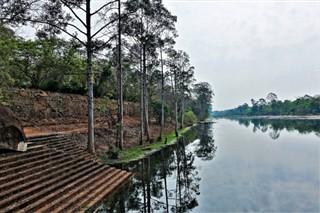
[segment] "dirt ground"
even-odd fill
[[[73,122],[69,124],[54,124],[59,122],[50,121],[46,125],[46,122],[35,123],[31,126],[25,127],[24,131],[27,137],[30,136],[52,134],[58,133],[70,136],[76,143],[82,147],[86,148],[87,134],[87,124],[85,120],[81,120],[83,121]],[[115,127],[108,128],[108,122],[101,120],[97,120],[95,123],[95,136],[96,150],[98,154],[104,154],[108,151],[110,147],[116,147],[116,139],[117,131]],[[140,136],[140,122],[139,118],[129,117],[124,117],[124,147],[129,147],[134,146],[139,144]],[[150,137],[151,141],[155,141],[159,136],[160,127],[154,120],[150,120]],[[164,134],[171,132],[174,129],[173,124],[169,123],[165,123]],[[144,142],[146,139],[144,136]]]

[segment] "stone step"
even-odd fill
[[[73,170],[73,169],[77,169],[77,167],[86,166],[88,165],[84,165],[89,163],[85,161],[81,161],[68,167],[63,168],[59,168],[59,170],[57,170],[51,173],[42,175],[42,176],[38,178],[34,178],[26,182],[18,184],[19,185],[11,185],[11,187],[7,190],[0,193],[0,200],[8,197],[17,193],[18,192],[20,193],[43,182],[47,182],[54,178],[58,177],[63,173],[67,173]],[[92,162],[91,161],[91,165],[93,165],[96,163]]]
[[[52,134],[48,135],[28,137],[28,150],[24,153],[5,153],[0,156],[0,213],[5,212],[70,212],[78,210],[83,211],[94,205],[107,194],[112,192],[133,174],[115,168],[104,165],[98,162],[95,156],[87,152],[77,144],[61,134]]]
[[[33,161],[44,158],[53,154],[57,154],[58,153],[54,150],[48,150],[48,151],[38,155],[34,155],[28,158],[19,158],[16,160],[15,161],[11,161],[4,163],[0,161],[1,162],[0,167],[0,171],[1,171],[6,168],[13,167],[17,167],[31,161]]]
[[[29,174],[38,172],[50,167],[58,165],[66,161],[72,160],[74,156],[66,154],[67,157],[65,158],[60,158],[54,161],[52,161],[46,164],[38,166],[39,167],[31,168],[15,173],[12,173],[8,175],[0,177],[0,185],[5,183],[14,179],[16,179],[17,176],[23,177]]]
[[[91,161],[90,164],[83,166],[64,174],[62,173],[59,177],[52,179],[48,182],[42,183],[26,190],[21,193],[14,195],[6,199],[0,200],[0,213],[2,207],[4,211],[15,212],[40,199],[66,186],[79,178],[89,174],[99,167],[100,165],[96,163],[95,167],[91,165]]]
[[[47,145],[45,146],[51,145],[55,145],[65,143],[71,143],[72,141],[67,138],[61,138],[51,141],[31,142],[27,142],[27,143],[29,147],[39,145]]]
[[[121,171],[122,170],[116,169],[116,171],[112,173],[107,174],[106,176],[95,182],[88,187],[87,186],[86,190],[83,190],[76,194],[77,195],[69,198],[71,199],[66,200],[60,205],[51,212],[61,212],[65,211],[70,212],[72,211],[70,209],[74,208],[74,205],[79,205],[79,202],[81,202],[87,198],[84,197],[86,197],[91,193],[98,189],[101,185],[105,185],[106,186],[110,185],[110,181],[112,181],[116,180],[120,177]]]
[[[70,146],[72,147],[68,147],[64,149],[63,150],[63,151],[69,153],[73,153],[75,151],[80,150],[84,150],[79,147],[74,147]]]
[[[45,145],[37,145],[33,146],[27,147],[27,151],[31,151],[38,150],[45,147]]]
[[[28,158],[32,156],[41,154],[46,152],[50,152],[51,151],[50,149],[42,148],[42,149],[30,151],[28,150],[27,152],[21,153],[22,152],[11,154],[10,156],[0,157],[0,164],[10,162],[21,159],[22,158]]]
[[[65,137],[64,135],[60,134],[50,134],[46,135],[42,135],[32,136],[26,138],[28,142],[40,142],[46,140],[48,141],[49,139],[49,141],[53,139],[57,139],[60,138]]]
[[[96,190],[95,193],[92,193],[88,196],[80,203],[76,205],[75,204],[71,210],[70,208],[70,212],[75,212],[79,213],[81,212],[85,213],[89,209],[93,208],[95,206],[103,199],[108,195],[115,192],[115,191],[123,186],[130,177],[132,177],[132,173],[131,173],[123,171],[121,172],[124,173],[121,177],[116,180],[109,186],[102,185],[99,190]]]
[[[60,164],[49,167],[34,173],[33,172],[21,177],[22,176],[18,176],[16,179],[12,179],[12,180],[0,185],[0,192],[4,191],[5,190],[9,190],[14,186],[15,186],[29,182],[30,182],[39,178],[39,179],[43,177],[42,176],[50,174],[54,172],[59,171],[63,168],[65,168],[73,166],[77,164],[78,162],[83,161],[83,158],[74,158],[76,159],[69,160]]]
[[[53,143],[51,144],[65,140],[69,139],[65,137],[57,137],[59,138],[46,139],[34,141],[29,141],[27,140],[28,143],[36,145],[37,144],[49,144]]]
[[[59,150],[59,149],[63,150],[65,148],[74,147],[78,147],[77,144],[76,144],[73,142],[68,142],[66,143],[62,143],[56,144],[50,145],[52,144],[48,144],[47,147],[52,148]]]
[[[75,157],[80,157],[92,159],[95,159],[95,156],[80,148],[76,148],[78,149],[75,149],[71,152],[64,152],[70,155],[73,155]]]
[[[86,188],[92,184],[96,181],[100,179],[104,176],[109,173],[114,173],[118,171],[115,168],[111,167],[100,166],[97,170],[92,173],[85,176],[81,179],[79,179],[75,180],[72,184],[70,184],[62,191],[56,192],[58,193],[53,193],[46,197],[41,199],[35,203],[31,205],[30,205],[24,209],[23,210],[27,212],[51,212],[55,210],[62,203],[71,198],[75,196],[80,192],[86,190]]]
[[[43,165],[51,161],[53,161],[62,157],[66,155],[66,153],[58,152],[58,151],[56,152],[51,152],[46,155],[35,161],[30,161],[27,159],[24,160],[26,161],[25,163],[18,166],[13,167],[1,170],[0,173],[0,177],[2,177],[11,173],[11,174],[16,173],[22,170],[29,169],[27,168],[32,168],[36,167],[40,165]]]

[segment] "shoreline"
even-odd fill
[[[174,130],[162,138],[161,141],[158,140],[153,143],[149,144],[141,145],[136,146],[127,148],[119,151],[119,156],[121,156],[117,159],[111,159],[106,156],[98,156],[98,157],[102,163],[107,164],[112,166],[121,164],[128,163],[140,160],[150,155],[162,150],[162,149],[175,144],[179,138],[183,136],[183,134],[190,130],[192,128],[199,124],[197,123],[196,123],[192,125],[178,130],[179,136],[175,138],[175,134]],[[167,142],[165,143],[166,138]]]
[[[266,115],[262,116],[232,116],[212,117],[216,119],[225,118],[235,118],[252,119],[278,119],[295,120],[320,120],[320,115]]]

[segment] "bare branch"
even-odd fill
[[[68,5],[66,1],[62,0],[60,0],[67,8],[68,6],[68,8],[77,19],[81,22],[84,27],[87,27],[86,22],[85,24],[82,20],[74,11],[70,6],[71,5]]]
[[[67,25],[73,27],[79,31],[81,33],[85,35],[86,35],[86,33],[78,28],[76,25],[69,23],[67,23]]]
[[[101,17],[99,21],[97,21],[95,25],[97,25],[101,22],[105,21],[107,18],[106,18],[108,13],[112,10],[116,9],[118,8],[109,8],[109,9],[105,11],[102,13],[100,13]]]
[[[70,37],[75,39],[81,43],[81,44],[85,46],[87,44],[74,35],[70,33],[66,30],[56,25],[43,21],[37,20],[32,20],[28,19],[24,21],[28,21],[32,23],[38,23],[42,24],[49,25],[58,29],[70,36]]]
[[[102,27],[95,33],[91,36],[91,40],[93,38],[98,34],[105,28],[107,27],[114,22],[118,20],[119,19],[115,19],[111,21]]]
[[[119,0],[115,0],[113,1],[112,1],[104,5],[94,12],[90,14],[92,16],[98,13],[104,8],[111,4],[115,3]]]
[[[86,13],[86,10],[84,9],[80,6],[76,4],[74,4],[71,2],[70,4],[76,7],[85,13]]]

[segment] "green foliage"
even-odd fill
[[[111,63],[107,62],[106,61],[103,65],[102,69],[100,69],[100,73],[102,74],[98,75],[96,73],[95,78],[97,79],[98,83],[95,85],[94,92],[97,97],[104,97],[111,98],[115,99],[117,94],[116,93],[116,86],[115,88],[116,82],[116,76],[115,69],[113,68]]]
[[[119,159],[120,149],[112,147],[108,150],[107,155],[107,157],[110,159],[115,160]]]
[[[108,126],[109,128],[116,125],[117,121],[115,115],[114,117],[114,113],[116,109],[116,104],[113,103],[112,100],[107,97],[104,97],[98,100],[95,106],[95,108],[99,110],[99,111],[102,115],[103,116],[108,118],[107,120]]]
[[[133,69],[131,67],[131,63],[124,63],[123,69],[124,77],[124,83],[123,90],[124,100],[129,101],[135,102],[139,102],[140,98],[140,87],[139,82],[140,74]]]
[[[245,104],[233,109],[222,111],[218,111],[213,113],[214,116],[226,116],[243,115],[252,116],[275,115],[320,115],[320,96],[315,96],[313,97],[306,95],[304,97],[300,97],[293,101],[287,100],[283,101],[274,99],[269,102],[262,104],[258,102],[252,101],[252,107],[249,107],[248,104]]]
[[[151,103],[150,116],[155,117],[158,123],[162,122],[161,121],[161,101],[154,99],[150,101],[152,102]],[[168,118],[171,114],[172,113],[170,108],[165,104],[164,105],[164,120],[167,120]]]
[[[2,86],[29,87],[52,91],[62,91],[82,94],[86,87],[85,66],[85,61],[80,56],[73,43],[55,37],[51,37],[46,39],[26,40],[12,36],[10,37],[0,34],[0,80]]]
[[[193,111],[191,110],[186,110],[185,113],[185,124],[187,125],[191,125],[195,123],[196,121],[197,123],[197,118]]]
[[[8,95],[7,91],[0,87],[0,104],[7,106],[10,105],[10,101],[9,94]]]
[[[212,99],[214,94],[213,92],[210,84],[206,82],[203,82],[195,84],[194,89],[193,91],[196,98],[195,99],[192,105],[192,109],[195,114],[200,120],[204,120],[209,117],[212,105]]]
[[[151,144],[147,147],[138,146],[127,148],[128,149],[119,150],[119,153],[117,153],[117,158],[110,158],[109,159],[108,154],[105,156],[101,156],[101,160],[105,163],[110,164],[115,164],[119,163],[132,161],[142,157],[147,153],[153,150],[159,149],[171,144],[175,143],[177,138],[174,131],[172,131],[172,132],[164,136],[162,140],[159,140]],[[189,129],[190,128],[184,128],[179,130],[179,135],[185,134]],[[164,143],[167,138],[167,144]],[[113,147],[112,150],[114,149]]]

